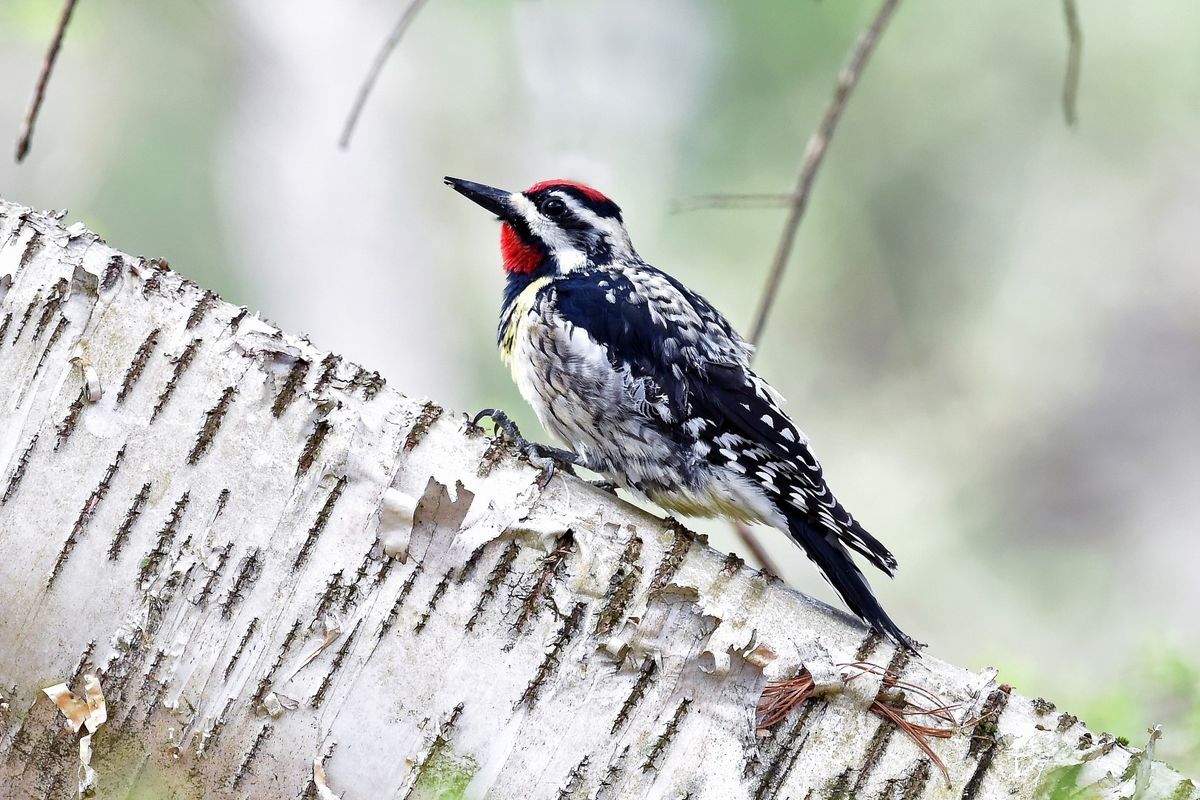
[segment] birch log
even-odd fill
[[[126,256],[60,215],[0,203],[0,585],[0,796],[7,798],[458,798],[794,798],[1200,798],[1193,784],[1155,759],[999,683],[993,670],[975,674],[932,658],[907,659],[856,622],[713,550],[677,523],[652,517],[568,475],[540,487],[538,471],[451,412],[385,387],[380,377],[219,299],[158,261]],[[841,664],[862,660],[882,665],[953,704],[956,733],[929,742],[949,777],[910,738],[868,709],[882,690],[879,676],[840,681]],[[827,693],[799,705],[768,733],[756,733],[755,708],[765,685],[805,668]]]

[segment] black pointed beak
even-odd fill
[[[512,193],[501,189],[461,179],[445,176],[444,183],[482,207],[502,218],[507,218],[511,213],[511,206],[509,198]]]

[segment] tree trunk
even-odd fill
[[[453,413],[385,387],[378,375],[327,353],[194,285],[159,261],[128,257],[61,217],[0,203],[0,578],[8,608],[0,619],[0,791],[4,798],[94,796],[108,798],[757,798],[1200,797],[1193,785],[1160,762],[998,683],[994,672],[972,673],[928,657],[908,659],[856,622],[713,550],[678,524],[652,517],[568,475],[541,487],[537,470]],[[891,682],[842,664],[873,661],[953,705],[954,735],[929,741],[935,761],[879,710],[906,707]],[[767,682],[792,677],[804,668],[821,695],[798,704],[769,731],[756,732],[756,706]],[[949,721],[917,716],[912,721],[949,728]]]

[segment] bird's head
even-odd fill
[[[502,223],[501,242],[504,269],[509,273],[519,275],[547,269],[563,273],[593,265],[605,264],[634,255],[618,206],[598,190],[577,182],[559,179],[538,182],[522,192],[512,192],[456,178],[445,177],[446,184],[497,216]]]

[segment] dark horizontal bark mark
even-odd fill
[[[672,718],[668,723],[662,734],[657,738],[641,770],[646,772],[656,767],[657,760],[666,749],[677,733],[687,715],[690,706],[693,701],[688,697],[681,701]]]
[[[31,438],[27,446],[19,457],[6,485],[4,493],[0,498],[0,505],[6,504],[16,492],[23,478],[33,451],[40,435],[36,432]]]
[[[424,628],[435,610],[438,603],[450,585],[453,568],[444,575],[435,588],[425,609],[422,613],[414,627],[414,633],[419,634]]]
[[[298,570],[306,563],[318,538],[325,528],[332,514],[334,508],[341,496],[347,483],[346,477],[342,476],[338,480],[330,492],[309,529],[307,536],[293,563],[293,571]]]
[[[445,409],[428,400],[423,406],[406,437],[402,447],[404,452],[410,452],[421,442],[433,425],[443,413]]]
[[[237,391],[236,385],[231,385],[225,389],[214,407],[207,412],[193,448],[188,457],[188,463],[195,466],[210,447],[230,406]]]
[[[1000,686],[990,694],[981,712],[979,721],[972,731],[968,752],[968,756],[978,756],[978,762],[974,771],[964,788],[961,800],[973,800],[978,796],[996,753],[1000,746],[1000,740],[998,734],[999,720],[1008,703],[1011,687],[1005,684]]]
[[[311,700],[311,706],[315,709],[320,707],[324,700],[328,691],[332,685],[334,678],[341,668],[356,639],[362,623],[361,617],[336,653],[331,666]]]
[[[116,396],[116,404],[120,405],[126,400],[130,392],[144,371],[151,355],[157,345],[161,329],[157,327],[150,332],[145,340],[138,348],[126,372],[121,387]]]
[[[633,533],[626,545],[616,568],[610,578],[604,601],[604,605],[598,615],[594,634],[598,636],[607,636],[615,630],[622,619],[626,608],[641,577],[642,571],[638,561],[640,557],[643,543],[640,537]]]
[[[623,703],[611,728],[610,735],[615,735],[618,731],[629,719],[634,709],[644,696],[647,689],[654,679],[657,669],[656,661],[652,658],[647,658],[631,691]]]
[[[557,577],[575,547],[573,531],[568,530],[558,541],[554,550],[542,558],[540,574],[533,587],[527,592],[522,600],[519,615],[513,626],[514,632],[521,633],[531,619],[536,616],[542,599]]]
[[[203,319],[205,315],[215,304],[218,299],[216,293],[210,290],[205,290],[203,294],[192,310],[185,324],[185,330],[191,330]]]
[[[180,379],[189,367],[193,361],[197,350],[203,339],[193,339],[186,345],[184,349],[173,361],[174,369],[172,375],[157,400],[151,415],[151,423],[155,420],[166,406],[175,391]]]
[[[516,541],[510,541],[501,554],[496,564],[490,573],[476,605],[471,616],[466,622],[465,629],[468,633],[473,629],[486,607],[498,592],[500,586],[511,572],[513,564],[519,553],[520,547]]]
[[[245,592],[251,588],[260,576],[262,571],[261,549],[256,547],[242,559],[234,582],[227,593],[221,604],[222,617],[226,619],[231,618],[233,609],[243,597]]]
[[[85,385],[80,391],[76,399],[71,403],[63,420],[56,428],[57,437],[54,449],[56,453],[70,437],[75,428],[87,402],[87,389]]]
[[[151,489],[151,482],[145,482],[134,498],[110,545],[107,555],[110,561],[117,559],[133,527],[141,513]]]
[[[302,449],[297,465],[296,478],[300,478],[309,471],[319,456],[324,441],[332,427],[331,423],[326,419],[322,418],[316,422]]]
[[[247,753],[239,765],[232,782],[232,788],[236,790],[244,779],[249,769],[251,763],[257,755],[264,742],[271,736],[273,729],[270,723],[264,723]]]
[[[586,604],[581,602],[575,605],[560,627],[535,675],[527,686],[518,702],[518,706],[523,705],[534,706],[545,682],[557,669],[567,646],[581,626]]]
[[[310,369],[310,363],[302,358],[297,358],[291,368],[272,405],[272,415],[276,418],[280,418],[297,395],[298,391]]]
[[[143,583],[158,569],[174,540],[178,526],[185,512],[190,500],[190,492],[185,491],[172,509],[163,527],[160,531],[155,544],[142,560],[141,568],[139,572],[139,582]]]
[[[122,463],[126,452],[126,447],[122,445],[106,469],[99,483],[86,499],[59,554],[47,580],[47,587],[51,586],[73,550],[79,539],[90,523],[97,509],[109,490],[111,483]]]
[[[256,631],[260,622],[260,617],[254,617],[251,621],[240,640],[223,672],[223,680],[227,681],[246,648],[250,640]]]

